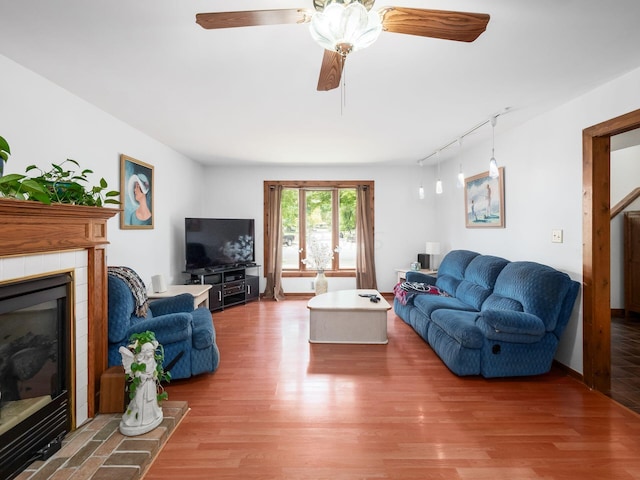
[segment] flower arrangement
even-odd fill
[[[316,238],[312,238],[308,247],[308,254],[306,258],[302,260],[302,263],[309,268],[315,269],[321,272],[330,266],[330,262],[334,259],[333,252],[328,244],[319,242]],[[301,248],[300,252],[302,252]]]

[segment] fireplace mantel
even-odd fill
[[[99,378],[107,367],[107,273],[106,263],[107,221],[118,213],[119,209],[60,204],[47,205],[36,202],[0,198],[0,257],[14,256],[83,249],[88,251],[88,265],[87,270],[89,291],[88,322],[89,335],[88,382],[88,416],[93,417],[97,411],[99,396]]]

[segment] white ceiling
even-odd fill
[[[413,164],[506,107],[512,110],[497,121],[496,134],[640,66],[639,0],[417,0],[379,1],[373,9],[388,5],[488,13],[491,17],[486,31],[472,44],[383,32],[375,45],[349,56],[346,68],[346,88],[327,92],[315,91],[323,52],[311,39],[306,25],[281,25],[206,31],[195,23],[196,12],[313,7],[311,0],[0,0],[0,53],[191,158],[206,164]],[[468,137],[489,138],[490,125]],[[346,104],[341,107],[341,93],[345,94]]]

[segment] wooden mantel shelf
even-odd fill
[[[117,213],[119,209],[93,207],[63,204],[44,205],[38,202],[0,198],[0,256],[20,255],[72,249],[88,248],[107,243],[106,222]]]
[[[99,378],[107,366],[107,269],[106,265],[107,221],[118,213],[119,209],[60,204],[47,205],[37,202],[0,198],[0,257],[24,255],[82,249],[86,250],[88,261],[87,270],[89,294],[88,321],[89,336],[88,381],[88,413],[91,418],[97,412],[99,400]]]

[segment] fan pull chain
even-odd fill
[[[341,94],[341,116],[343,115],[343,111],[346,106],[346,65],[345,58],[343,55],[342,60],[342,71]]]

